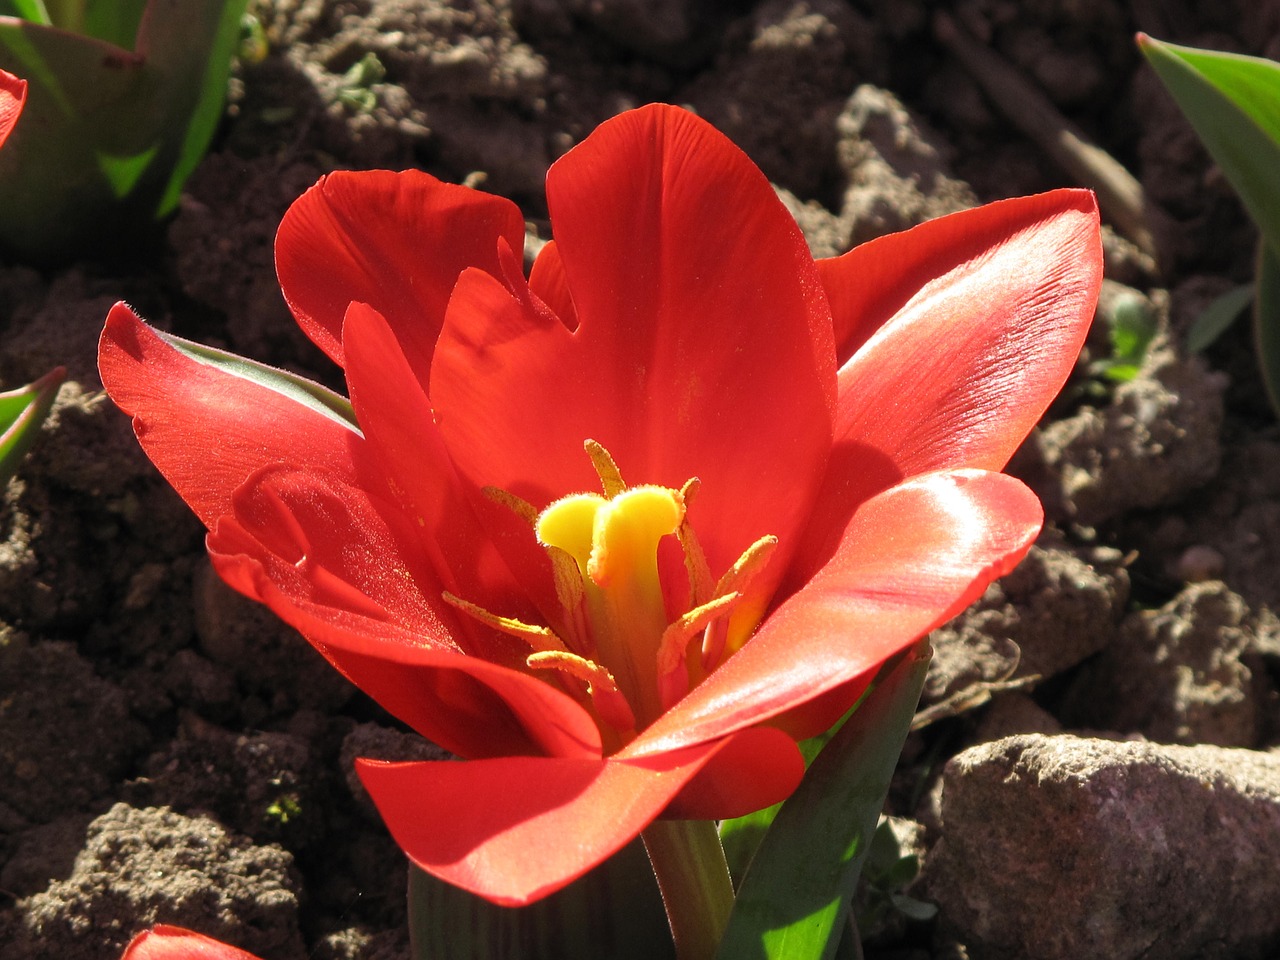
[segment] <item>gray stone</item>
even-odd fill
[[[136,809],[119,803],[89,826],[87,842],[68,880],[53,883],[46,891],[19,902],[14,951],[25,960],[115,960],[134,933],[155,923],[171,923],[191,928],[274,960],[299,960],[306,956],[298,924],[297,884],[291,855],[276,846],[255,846],[204,817],[183,817],[165,808]]]
[[[1259,701],[1261,678],[1256,678],[1243,658],[1253,650],[1258,633],[1255,618],[1243,600],[1220,582],[1193,583],[1157,611],[1137,611],[1127,617],[1114,642],[1076,678],[1061,710],[1069,725],[1138,733],[1156,741],[1250,747],[1257,745],[1261,720]]]
[[[969,186],[949,175],[947,154],[942,139],[927,129],[891,92],[864,83],[847,100],[837,120],[837,156],[844,187],[841,216],[848,226],[850,246],[976,205],[976,198]]]
[[[836,122],[849,91],[858,80],[856,64],[875,54],[874,27],[841,0],[767,0],[755,9],[740,39],[730,39],[714,71],[707,71],[679,93],[675,101],[690,104],[745,151],[771,179],[805,199],[818,197],[836,172]]]
[[[1136,379],[1119,385],[1106,408],[1087,407],[1034,433],[1018,470],[1033,474],[1032,482],[1052,518],[1092,527],[1137,508],[1152,508],[1174,504],[1216,475],[1221,457],[1220,432],[1222,427],[1224,378],[1210,372],[1198,357],[1180,358],[1167,344],[1157,340]]]
[[[956,694],[972,684],[1033,675],[1049,677],[1076,665],[1103,649],[1114,635],[1128,599],[1128,578],[1115,551],[1097,550],[1088,560],[1053,546],[1046,539],[1045,546],[1035,545],[1015,571],[990,586],[976,605],[931,635],[935,653],[922,700],[930,704]]]
[[[946,767],[943,798],[943,834],[925,866],[927,893],[940,903],[944,928],[965,944],[974,960],[1078,960],[1083,957],[1207,960],[1274,957],[1280,949],[1280,874],[1280,755],[1207,746],[1162,746],[1144,742],[1115,742],[1064,736],[1025,735],[977,746],[955,757]]]

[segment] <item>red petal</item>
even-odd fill
[[[407,516],[420,554],[429,559],[437,586],[501,614],[526,619],[533,611],[472,510],[470,495],[462,488],[434,420],[433,411],[391,328],[377,312],[363,304],[352,304],[343,328],[347,379],[354,408],[382,477]],[[527,523],[522,530],[529,547],[545,560]],[[470,633],[480,625],[466,617],[461,626]]]
[[[359,760],[356,769],[397,842],[422,870],[501,905],[525,905],[557,891],[617,851],[653,821],[683,789],[714,765],[719,753],[734,754],[724,767],[741,769],[754,751],[763,763],[751,788],[752,800],[762,805],[782,799],[795,787],[798,758],[793,742],[777,731],[751,730],[723,741],[641,759],[578,759],[513,757],[461,763],[439,762],[393,763]],[[783,770],[771,790],[760,784],[773,773],[772,767]]]
[[[343,364],[341,325],[351,301],[368,303],[386,317],[402,341],[415,371],[425,378],[448,297],[460,272],[469,266],[495,271],[497,239],[502,236],[517,251],[523,245],[524,223],[516,206],[505,199],[440,181],[424,173],[412,170],[396,173],[385,171],[339,172],[326,175],[292,205],[282,221],[276,239],[276,266],[284,296],[305,333],[338,364]]]
[[[887,659],[972,604],[990,581],[1006,573],[1023,557],[1041,527],[1042,513],[1038,500],[1021,482],[1001,474],[967,470],[918,476],[864,503],[843,533],[836,554],[809,583],[774,611],[744,647],[634,741],[630,749],[637,755],[674,749],[709,740],[770,719],[873,672]]]
[[[703,482],[691,515],[715,573],[723,572],[753,540],[768,533],[793,544],[828,453],[834,367],[830,322],[817,273],[800,233],[759,170],[736,147],[702,120],[672,107],[652,106],[610,120],[551,168],[547,188],[557,245],[540,256],[538,289],[561,308],[567,301],[558,275],[562,266],[577,317],[573,334],[509,273],[505,283],[474,270],[463,276],[451,300],[432,371],[431,399],[455,462],[471,483],[497,485],[542,506],[559,496],[599,486],[581,446],[590,437],[610,450],[627,482],[679,486],[695,475]]]
[[[298,467],[315,466],[350,482],[355,476],[353,457],[364,441],[347,427],[284,396],[182,354],[152,331],[122,302],[111,309],[99,345],[99,372],[108,393],[120,408],[133,416],[133,427],[145,452],[205,524],[211,528],[219,517],[231,511],[232,493],[259,467],[284,460]]]
[[[840,370],[835,449],[803,551],[816,565],[828,554],[833,537],[859,502],[902,479],[930,471],[959,468],[1002,469],[1061,388],[1074,365],[1093,315],[1103,273],[1097,207],[1088,191],[1062,190],[1034,197],[999,202],[932,221],[904,233],[882,238],[823,265],[823,277],[839,315],[842,349],[876,331]]]
[[[440,600],[439,590],[422,558],[405,549],[409,534],[387,523],[399,519],[394,508],[377,503],[364,492],[328,475],[268,468],[236,494],[234,515],[223,518],[207,541],[216,569],[231,586],[266,605],[305,636],[345,675],[392,713],[443,747],[467,757],[524,752],[599,756],[599,733],[584,708],[546,683],[474,654],[482,653],[507,662],[523,662],[508,649],[463,650],[456,639],[455,612]],[[492,642],[509,640],[494,634]]]
[[[127,946],[121,960],[259,960],[255,955],[189,930],[174,926],[160,924],[137,935]]]
[[[4,144],[21,114],[25,102],[27,90],[27,82],[0,69],[0,145]]]
[[[576,312],[559,250],[554,241],[548,241],[538,254],[528,280],[529,289],[571,330],[575,330],[578,324]]]

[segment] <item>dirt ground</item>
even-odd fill
[[[268,48],[236,68],[226,121],[173,218],[149,244],[44,270],[0,260],[0,386],[24,384],[60,362],[71,372],[49,425],[0,504],[0,959],[113,960],[134,932],[155,921],[185,923],[274,960],[406,958],[403,861],[350,773],[353,756],[429,756],[425,746],[335,673],[303,640],[220,583],[205,560],[201,526],[150,465],[97,379],[94,347],[109,306],[123,298],[158,326],[341,386],[335,368],[297,331],[274,282],[272,237],[287,205],[326,170],[413,166],[516,199],[535,238],[549,236],[541,184],[548,165],[612,113],[653,100],[690,105],[738,142],[769,175],[820,255],[983,201],[1090,182],[1096,171],[1067,170],[1008,102],[1027,104],[1053,130],[1069,124],[1135,176],[1148,205],[1140,223],[1104,204],[1108,278],[1093,335],[1073,381],[1010,467],[1040,493],[1051,521],[1029,560],[935,638],[936,663],[890,799],[927,866],[912,896],[942,904],[935,918],[890,917],[867,931],[867,956],[927,958],[1071,955],[993,928],[990,914],[1071,927],[1096,914],[1045,885],[994,886],[955,867],[964,810],[949,813],[941,783],[948,758],[1004,737],[1078,733],[1091,743],[1203,745],[1270,771],[1280,739],[1280,432],[1258,382],[1246,323],[1194,357],[1183,347],[1187,328],[1214,297],[1251,279],[1256,231],[1135,48],[1135,31],[1182,43],[1280,58],[1280,4],[1271,0],[736,0],[253,0]],[[1164,874],[1122,865],[1104,882],[1108,897],[1146,910],[1157,899],[1207,920],[1186,948],[1103,940],[1105,956],[1278,956],[1280,921],[1238,940],[1240,894],[1207,904]],[[1097,375],[1112,320],[1122,311],[1140,310],[1160,331],[1137,378],[1120,386]],[[1280,836],[1280,792],[1264,773],[1241,775],[1240,796],[1270,798],[1242,828]],[[980,76],[995,61],[1017,76],[986,89]],[[1128,823],[1147,816],[1135,791]],[[1178,856],[1213,859],[1193,843]],[[967,784],[963,761],[946,774]]]

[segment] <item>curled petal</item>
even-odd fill
[[[843,685],[868,678],[885,661],[971,604],[992,580],[1009,571],[1021,559],[1039,531],[1043,515],[1037,498],[1020,482],[1002,474],[966,470],[925,475],[896,486],[864,503],[844,531],[835,554],[810,582],[771,613],[746,645],[629,745],[635,755],[685,747],[778,717]]]
[[[468,601],[483,597],[489,610],[518,618],[534,619],[534,605],[529,603],[473,509],[472,499],[462,486],[438,430],[428,399],[393,330],[382,315],[364,303],[350,305],[343,331],[347,380],[353,404],[380,480],[386,483],[389,497],[399,505],[417,552],[429,562],[434,584]],[[534,563],[545,563],[528,531],[524,534]],[[463,617],[462,630],[472,634],[472,621]],[[495,506],[486,502],[481,506],[492,511]],[[497,508],[505,516],[511,511]]]
[[[461,756],[478,757],[507,753],[540,753],[599,756],[599,733],[586,711],[568,696],[515,668],[525,656],[515,641],[490,631],[484,649],[464,649],[459,643],[456,612],[433,590],[431,576],[413,550],[405,550],[406,532],[389,525],[396,511],[381,508],[367,493],[328,475],[277,468],[265,470],[237,493],[234,513],[222,519],[207,540],[215,568],[232,587],[265,605],[298,630],[346,676],[388,710],[427,737]]]
[[[255,471],[272,462],[286,461],[297,467],[315,466],[349,483],[355,481],[363,440],[351,428],[281,393],[198,360],[178,350],[140,320],[126,304],[118,303],[111,309],[99,345],[99,373],[108,393],[120,408],[133,416],[133,428],[145,452],[207,527],[212,528],[219,517],[231,512],[232,493]]]
[[[523,220],[517,208],[508,200],[444,182],[419,171],[332,172],[321,179],[289,208],[276,235],[276,266],[284,296],[304,332],[337,363],[343,365],[342,322],[352,301],[367,303],[389,320],[416,372],[425,379],[446,303],[457,277],[467,266],[497,272],[496,247],[500,236],[518,251],[524,242]]]
[[[399,845],[421,869],[499,904],[515,906],[531,903],[558,890],[624,846],[688,789],[691,795],[685,812],[704,817],[741,815],[784,798],[795,788],[804,766],[791,739],[775,730],[762,729],[671,753],[634,759],[623,754],[608,759],[508,757],[462,763],[440,762],[391,763],[357,760],[358,773]]]

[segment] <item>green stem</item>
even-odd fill
[[[713,960],[734,902],[733,888],[723,849],[714,822],[701,820],[657,820],[642,832],[642,837],[656,876],[672,932],[679,960]]]

